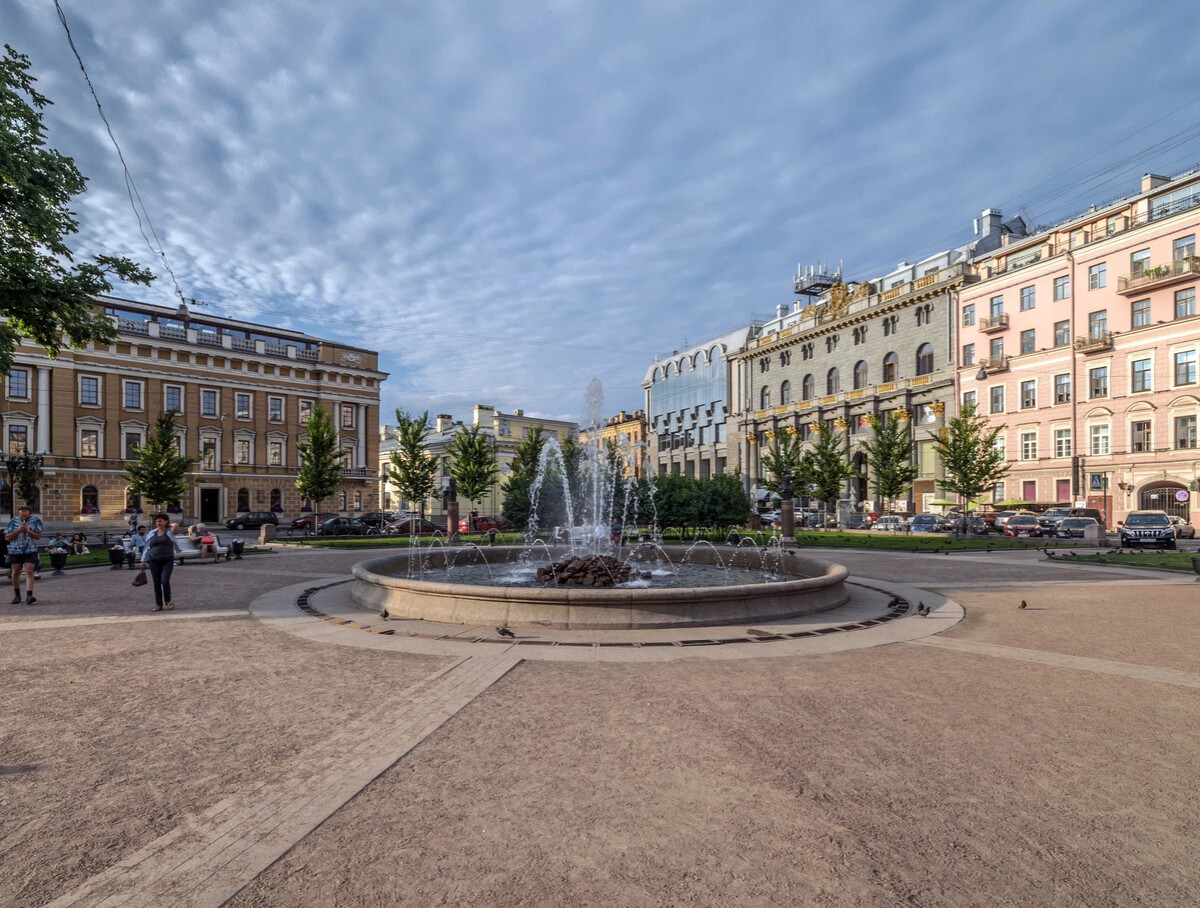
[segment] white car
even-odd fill
[[[903,532],[907,531],[908,525],[906,519],[900,516],[892,515],[886,515],[879,518],[871,528],[874,531],[882,531]]]

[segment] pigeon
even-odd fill
[[[1021,600],[1018,607],[1020,609],[1025,609],[1027,608],[1027,604],[1026,600]]]
[[[893,609],[901,602],[901,598],[898,596],[893,596],[887,604],[887,609]]]
[[[389,618],[389,613],[385,606],[381,611],[379,617],[385,619]]]
[[[506,627],[496,627],[494,629],[499,636],[511,639],[515,639],[515,634]]]
[[[922,601],[918,603],[917,614],[922,617],[926,617],[930,614],[930,610]]]

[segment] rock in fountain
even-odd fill
[[[536,575],[538,580],[544,584],[570,585],[596,587],[609,587],[628,582],[634,572],[630,565],[615,558],[607,556],[594,556],[586,558],[574,558],[538,568]]]

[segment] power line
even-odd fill
[[[72,51],[77,61],[110,139],[116,150],[122,167],[128,196],[142,236],[152,254],[160,257],[166,270],[170,276],[176,293],[182,303],[184,298],[175,274],[170,266],[164,249],[149,214],[146,210],[111,126],[105,114],[93,84],[75,44],[63,10],[58,0],[54,0],[56,10]],[[143,218],[158,246],[157,250],[146,233]]]

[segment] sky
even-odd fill
[[[1142,172],[1174,173],[1200,163],[1200,46],[1200,7],[1190,2],[912,2],[877,0],[841,3],[578,0],[508,0],[504,3],[220,0],[60,0],[66,19],[180,291],[205,311],[293,329],[381,351],[384,421],[398,408],[469,418],[476,402],[556,419],[583,419],[587,384],[599,376],[608,414],[644,406],[643,377],[655,357],[729,331],[792,300],[796,266],[841,261],[849,278],[871,278],[971,238],[972,220],[987,206],[1046,225],[1110,198],[1135,193]],[[50,0],[0,0],[0,38],[30,57],[39,90],[55,102],[45,115],[51,145],[74,158],[90,184],[73,205],[82,225],[71,246],[77,254],[122,253],[150,266],[159,277],[151,287],[117,287],[116,295],[177,306],[172,276],[142,236],[117,156]]]

